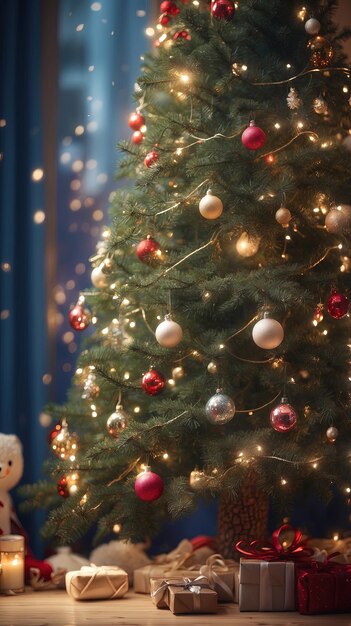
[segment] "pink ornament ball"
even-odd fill
[[[294,408],[288,403],[287,398],[283,397],[280,404],[273,409],[270,414],[270,421],[273,428],[278,432],[289,432],[295,427],[297,420],[297,414]]]
[[[262,129],[256,125],[253,119],[250,124],[242,134],[242,142],[245,147],[250,150],[257,150],[263,147],[266,140],[266,135]]]
[[[332,291],[332,292],[327,301],[327,310],[329,314],[335,319],[340,319],[346,316],[348,312],[349,308],[349,299],[344,294],[340,293],[336,289]]]
[[[143,472],[138,475],[135,482],[135,492],[138,498],[146,502],[151,502],[156,500],[160,498],[163,492],[164,486],[163,481],[160,476],[155,473],[150,471],[150,468],[146,468]]]

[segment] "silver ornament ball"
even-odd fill
[[[325,220],[325,225],[326,229],[329,233],[336,234],[342,234],[348,225],[350,221],[346,212],[341,209],[341,206],[340,209],[331,209],[327,214]]]
[[[206,195],[200,201],[199,206],[199,210],[202,216],[206,219],[212,220],[219,218],[223,211],[223,205],[222,201],[218,197],[213,194],[211,190],[208,190]]]
[[[229,396],[218,389],[215,395],[212,396],[208,401],[205,408],[206,415],[208,420],[211,424],[220,425],[225,424],[233,418],[235,414],[235,405],[233,400]]]
[[[117,405],[115,412],[113,412],[107,420],[106,426],[109,434],[115,438],[118,438],[121,433],[126,427],[128,416],[123,410],[122,405]]]
[[[305,29],[308,34],[312,35],[316,35],[319,33],[321,26],[320,22],[316,19],[315,18],[311,18],[306,21],[305,25]]]
[[[283,328],[280,323],[276,320],[268,317],[265,317],[254,325],[252,332],[253,341],[261,348],[266,349],[273,349],[279,346],[282,342],[284,338],[284,332]]]
[[[210,374],[217,374],[218,368],[217,363],[214,361],[208,362],[207,369]]]
[[[328,428],[326,432],[326,436],[329,442],[334,443],[336,440],[339,434],[339,432],[337,428],[332,426]]]
[[[155,332],[155,336],[157,341],[162,347],[171,348],[175,347],[179,344],[183,337],[183,332],[181,326],[176,322],[167,318],[158,325]]]
[[[318,98],[315,98],[314,102],[313,100],[313,109],[316,114],[321,115],[327,115],[328,113],[328,107],[326,101],[321,97]]]

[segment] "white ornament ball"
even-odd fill
[[[94,268],[91,274],[91,279],[93,286],[99,289],[101,289],[107,287],[107,282],[106,275],[104,274],[102,265],[98,266],[99,267]]]
[[[170,319],[166,319],[158,325],[156,329],[155,336],[157,341],[162,347],[171,348],[175,347],[179,344],[183,337],[183,332],[181,326],[176,322]]]
[[[311,18],[307,20],[305,24],[305,28],[306,32],[310,35],[316,35],[319,33],[321,26],[320,22],[316,19],[315,18]]]
[[[275,217],[276,221],[281,225],[284,227],[288,226],[289,221],[293,218],[289,209],[285,207],[280,207],[276,212]]]
[[[202,216],[206,219],[212,220],[219,218],[223,211],[223,205],[222,201],[218,197],[213,194],[211,190],[208,190],[206,195],[200,201],[199,206],[199,210]]]
[[[252,333],[253,340],[259,348],[268,349],[273,349],[279,346],[282,342],[284,338],[284,331],[282,325],[276,320],[271,318],[265,317],[256,323],[253,328]]]

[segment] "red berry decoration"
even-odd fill
[[[151,468],[147,466],[144,471],[137,476],[134,487],[137,497],[144,501],[149,502],[154,501],[160,498],[163,492],[164,486],[163,481],[160,476],[153,472],[151,472]]]
[[[166,385],[166,378],[159,372],[155,369],[151,368],[147,373],[143,375],[141,384],[142,388],[148,395],[152,396],[157,395],[162,392]]]
[[[137,112],[132,112],[134,113],[131,113],[128,120],[128,124],[131,129],[135,131],[139,131],[141,127],[145,125],[145,119],[141,114]]]
[[[173,16],[178,14],[180,10],[174,2],[170,0],[164,0],[160,5],[160,9],[161,13],[165,13]]]
[[[242,137],[242,142],[245,147],[250,150],[257,150],[261,148],[264,144],[266,140],[266,135],[262,129],[255,124],[254,120],[251,120],[248,128],[243,132]]]
[[[288,432],[292,430],[295,426],[297,421],[297,414],[295,410],[288,402],[287,398],[283,397],[280,404],[273,409],[270,414],[270,421],[273,428],[278,432]]]
[[[181,30],[183,31],[178,31],[174,34],[173,38],[174,40],[181,39],[191,40],[191,35],[185,30]]]
[[[160,16],[159,21],[162,26],[167,26],[169,23],[171,19],[171,16],[165,13]]]
[[[235,13],[235,3],[231,0],[215,0],[211,2],[211,13],[215,18],[219,19],[223,19],[227,21],[232,19]]]
[[[136,249],[136,253],[140,261],[144,263],[152,265],[156,261],[157,261],[159,256],[158,253],[160,247],[159,243],[150,236],[149,236],[144,240],[143,240],[137,245]]]
[[[327,310],[329,314],[332,317],[336,319],[340,319],[347,315],[349,307],[349,300],[346,295],[339,293],[335,288],[329,297],[327,301]]]
[[[134,144],[138,144],[142,143],[144,137],[143,133],[139,130],[138,130],[134,132],[132,136],[132,141]]]
[[[72,328],[77,331],[81,331],[86,329],[89,325],[90,319],[89,311],[85,309],[80,305],[76,304],[73,309],[69,313],[69,322]]]
[[[159,157],[159,153],[155,150],[153,150],[148,153],[147,154],[144,160],[144,164],[148,167],[155,165]]]
[[[57,489],[60,496],[65,498],[69,497],[69,490],[67,478],[64,475],[59,481],[57,485]]]

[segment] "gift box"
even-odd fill
[[[268,561],[252,559],[241,559],[240,563],[239,584],[239,611],[295,611],[295,566],[293,562],[287,561]]]
[[[206,564],[200,567],[200,574],[206,576],[209,580],[210,586],[218,593],[218,602],[238,602],[238,586],[239,564],[232,560],[224,560],[220,554],[214,554],[207,559]]]
[[[323,564],[312,564],[307,567],[300,566],[297,570],[297,577],[296,608],[302,614],[344,613],[351,612],[351,566],[343,565],[338,565],[330,561]]]
[[[154,604],[159,608],[169,608],[175,614],[198,613],[217,613],[217,602],[218,598],[217,593],[210,588],[208,581],[204,576],[200,576],[192,580],[186,578],[152,579],[151,584],[153,590],[151,594]]]
[[[77,600],[108,599],[114,599],[124,596],[128,590],[128,574],[123,570],[117,567],[109,566],[96,567],[92,565],[91,567],[85,566],[79,570],[66,573],[66,589],[69,595]]]
[[[134,571],[134,592],[139,593],[150,594],[151,589],[150,582],[151,578],[170,577],[188,577],[193,575],[195,577],[199,575],[199,566],[197,565],[187,566],[191,561],[192,553],[186,553],[181,555],[180,555],[171,563],[169,562],[160,564],[158,563],[152,563],[136,569]]]

